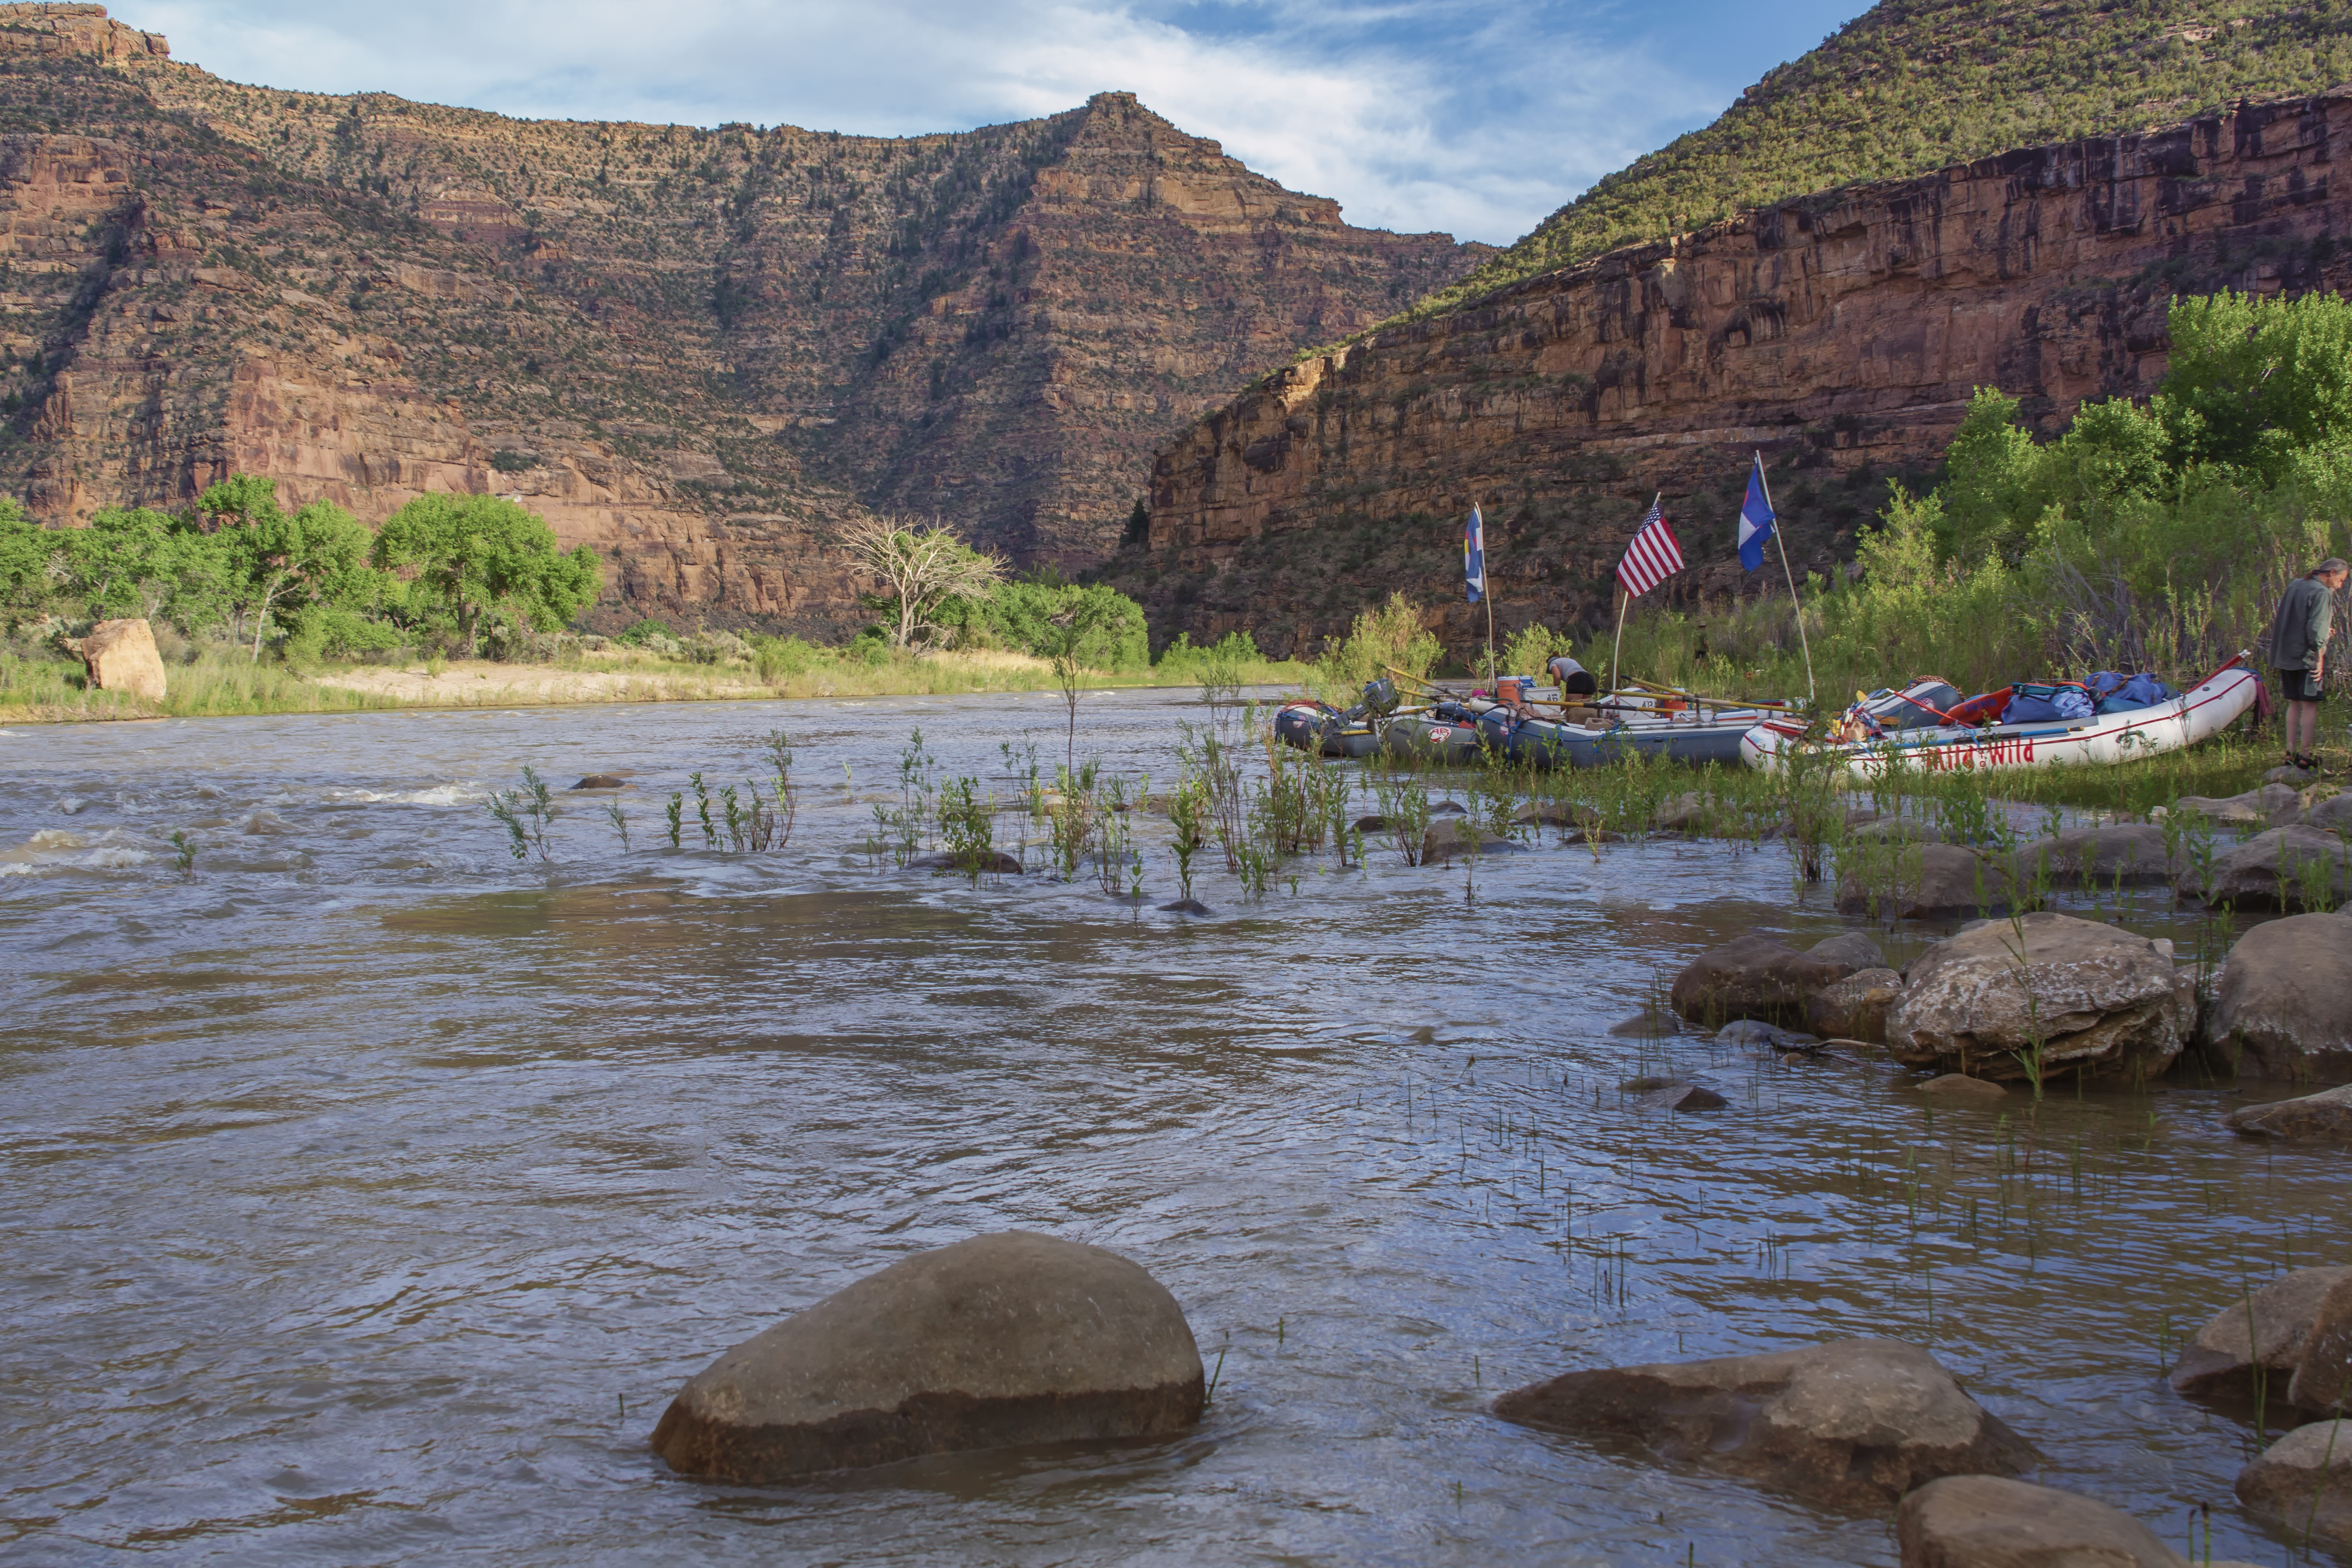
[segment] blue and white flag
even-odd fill
[[[1466,522],[1464,547],[1468,601],[1474,604],[1481,601],[1486,590],[1486,581],[1484,560],[1483,519],[1478,505],[1475,504]]]
[[[1759,570],[1762,564],[1765,541],[1772,536],[1776,518],[1765,488],[1759,453],[1756,456],[1746,497],[1740,512],[1738,534],[1738,553],[1744,569],[1749,571]]]

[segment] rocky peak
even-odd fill
[[[1085,107],[1078,129],[1055,165],[1039,172],[1036,185],[1038,202],[1053,205],[1129,205],[1173,214],[1201,232],[1241,232],[1256,224],[1307,224],[1344,227],[1336,200],[1292,193],[1226,154],[1215,140],[1191,136],[1141,104],[1132,92],[1096,94]]]
[[[74,4],[17,4],[0,5],[0,54],[90,57],[104,60],[169,58],[170,48],[163,35],[138,31],[110,19],[104,5]]]

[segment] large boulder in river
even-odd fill
[[[2131,887],[2168,885],[2179,869],[2178,853],[2168,849],[2163,829],[2148,823],[2124,823],[2071,830],[2020,847],[2011,862],[2011,878],[2021,890],[2039,882],[2050,887]]]
[[[2186,1568],[2186,1562],[2141,1521],[2104,1502],[2074,1493],[1995,1476],[1968,1475],[1938,1479],[1905,1497],[1895,1520],[1903,1568]]]
[[[2010,907],[2010,885],[2005,871],[1996,862],[1965,847],[1932,843],[1894,845],[1882,852],[1855,857],[1844,867],[1835,902],[1840,913],[1885,919],[1948,919],[1998,913]]]
[[[1757,1355],[1572,1373],[1504,1395],[1493,1408],[1505,1418],[1578,1435],[1632,1437],[1668,1458],[1702,1464],[1837,1506],[1876,1511],[1929,1480],[1950,1474],[2015,1473],[2039,1458],[2030,1445],[1977,1404],[1927,1352],[1902,1342],[1860,1338]]]
[[[2352,1083],[2310,1094],[2243,1106],[2223,1118],[2225,1126],[2246,1136],[2352,1144]]]
[[[2276,1442],[2241,1471],[2234,1489],[2248,1511],[2284,1529],[2292,1536],[2338,1545],[2352,1544],[2352,1419],[2339,1417],[2298,1427]]]
[[[89,685],[98,689],[128,692],[152,701],[163,701],[166,695],[165,671],[149,622],[142,617],[99,622],[80,641],[80,653],[85,663]]]
[[[1903,997],[1887,1020],[1889,1054],[1907,1065],[2001,1080],[2030,1079],[2025,1061],[2037,1048],[2042,1073],[2154,1077],[2168,1069],[2190,1040],[2197,1018],[2193,977],[2175,970],[2169,942],[2137,936],[2108,925],[2051,912],[1975,925],[1927,950],[1910,966]]]
[[[2272,829],[2213,858],[2208,873],[2191,866],[2180,870],[2174,883],[2178,896],[2238,911],[2334,909],[2352,896],[2352,851],[2336,832],[2303,824]]]
[[[1857,966],[1838,956],[1821,956],[1799,951],[1768,936],[1749,935],[1698,956],[1678,974],[1670,990],[1669,1003],[1678,1015],[1692,1021],[1717,1025],[1741,1018],[1792,1025],[1804,1023],[1807,998],[1853,973]]]
[[[2300,1368],[2322,1314],[2334,1292],[2352,1280],[2352,1267],[2315,1267],[2293,1270],[2223,1307],[2195,1336],[2168,1376],[2173,1389],[2183,1394],[2235,1400],[2252,1398],[2258,1369],[2266,1383],[2274,1375],[2292,1377]]]
[[[2235,943],[2226,958],[2200,1032],[2206,1054],[2246,1077],[2321,1084],[2352,1082],[2352,918],[2338,915],[2302,915],[2256,925]]]
[[[1041,1442],[1148,1437],[1178,1431],[1197,1420],[1204,1402],[1202,1366],[1185,1317],[1171,1295],[1138,1265],[1104,1249],[1033,1233],[1009,1232],[980,1237],[908,1258],[860,1281],[730,1350],[688,1383],[654,1429],[651,1446],[677,1470],[759,1484],[824,1470],[878,1465],[928,1453]]]

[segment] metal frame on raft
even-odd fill
[[[1337,758],[1360,758],[1376,754],[1448,766],[1477,765],[1490,751],[1535,768],[1601,766],[1633,756],[1660,756],[1694,765],[1738,762],[1741,737],[1767,716],[1791,711],[1788,703],[1737,703],[1640,681],[1580,703],[1519,696],[1511,701],[1456,694],[1391,667],[1389,682],[1369,685],[1402,685],[1424,703],[1381,712],[1368,703],[1361,719],[1312,698],[1297,698],[1276,706],[1276,732],[1291,745]],[[1569,722],[1568,711],[1591,707],[1610,717],[1604,725]],[[1468,718],[1437,713],[1446,704],[1458,707]],[[1538,709],[1559,710],[1560,717],[1543,717]],[[1533,683],[1522,677],[1504,677],[1524,687]],[[1499,712],[1508,716],[1499,723],[1487,716]]]

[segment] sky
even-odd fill
[[[1597,0],[1579,5],[1539,0],[420,0],[359,5],[337,0],[111,0],[121,21],[168,36],[175,57],[240,82],[333,93],[369,90],[529,117],[712,124],[738,121],[883,136],[959,130],[1055,113],[1103,90],[1133,90],[1148,107],[1295,190],[1337,198],[1356,225],[1507,244],[1603,174],[1713,119],[1774,65],[1800,56],[1866,6],[1858,0]]]

